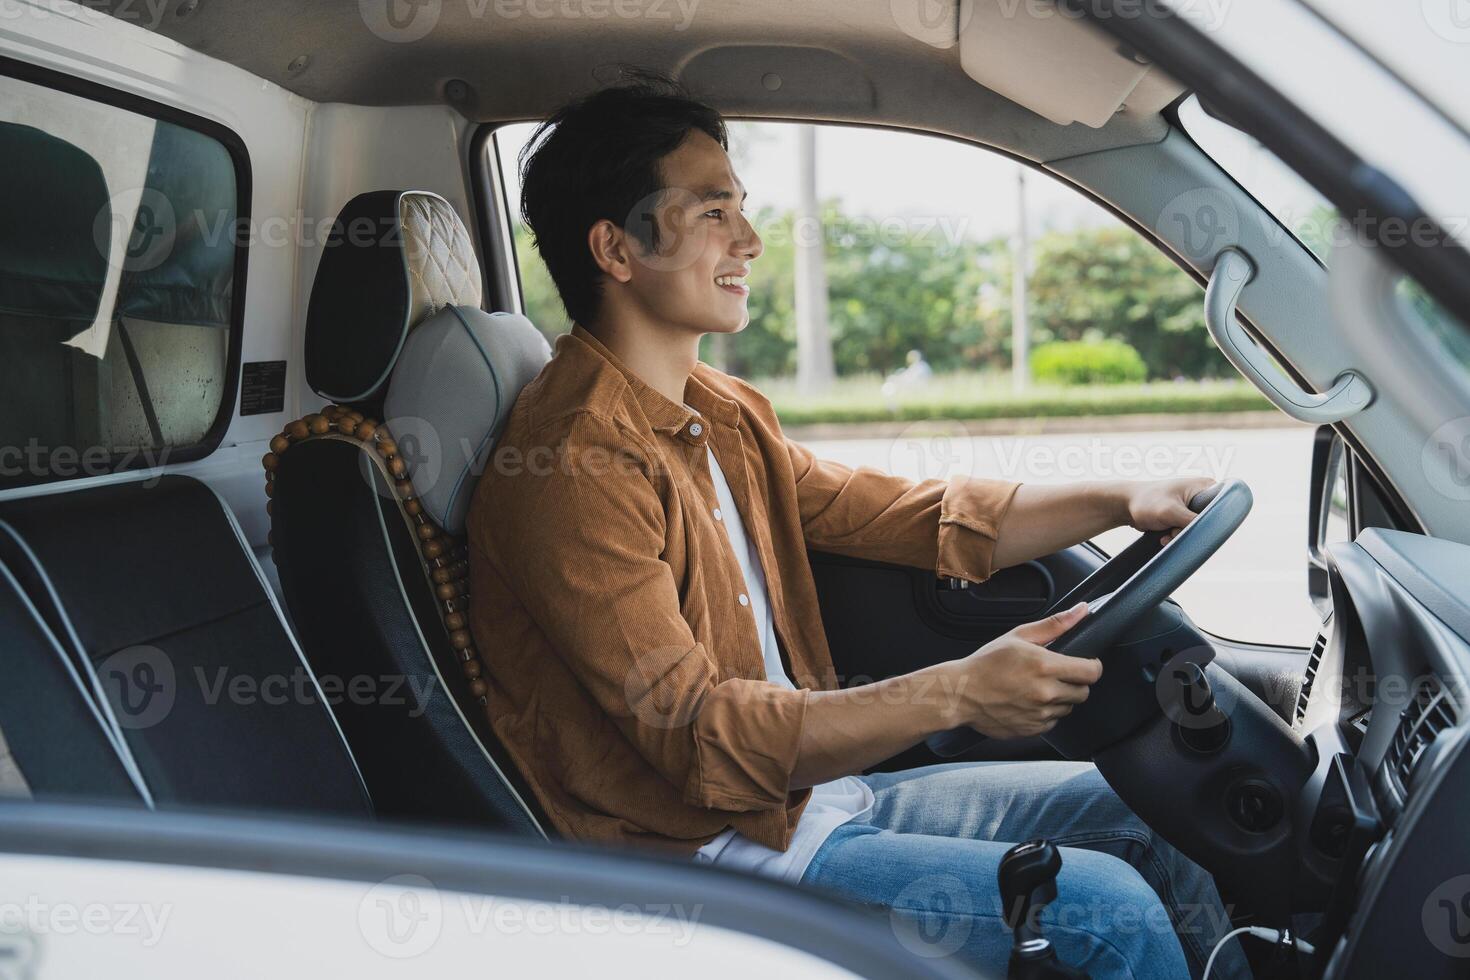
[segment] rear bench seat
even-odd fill
[[[104,797],[160,806],[218,807],[368,815],[372,808],[366,789],[319,683],[309,670],[232,514],[210,487],[181,475],[155,478],[5,501],[0,509],[0,657],[8,682],[0,687],[0,728],[29,793],[36,797]]]

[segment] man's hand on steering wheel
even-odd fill
[[[1212,480],[1200,477],[1191,477],[1133,483],[1128,485],[1128,524],[1138,531],[1165,531],[1161,543],[1166,544],[1197,516],[1188,503],[1194,496],[1212,485]]]
[[[1073,608],[1016,627],[964,658],[942,666],[954,675],[946,686],[953,696],[945,728],[967,726],[989,737],[1006,738],[1040,735],[1050,730],[1088,696],[1091,685],[1101,677],[1102,667],[1100,660],[1071,657],[1049,650],[1044,646],[1084,619],[1087,604],[1078,602]]]

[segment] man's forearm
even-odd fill
[[[1128,485],[1117,481],[1099,481],[1050,486],[1024,483],[1020,486],[998,529],[993,561],[995,568],[1008,567],[1047,555],[1090,539],[1098,534],[1129,522]]]
[[[912,673],[845,690],[811,692],[807,704],[798,759],[789,785],[793,791],[859,772],[910,747],[934,733],[958,726],[954,718],[959,673],[949,664],[941,664]]]

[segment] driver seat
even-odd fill
[[[482,311],[480,270],[466,229],[447,200],[424,191],[379,191],[359,195],[345,206],[326,243],[313,285],[305,330],[305,380],[330,405],[284,427],[264,459],[274,558],[285,599],[305,654],[324,688],[337,690],[335,712],[381,816],[472,824],[543,836],[550,826],[500,746],[488,721],[482,663],[467,628],[467,552],[462,535],[474,483],[522,386],[551,358],[548,342],[524,316]],[[380,698],[353,697],[353,681],[363,677],[359,689],[381,692]]]

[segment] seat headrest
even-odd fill
[[[0,214],[4,214],[7,225],[26,232],[0,237],[0,309],[13,314],[91,322],[99,310],[108,269],[109,249],[108,226],[103,219],[101,238],[97,233],[100,217],[110,216],[111,208],[106,181],[100,163],[78,146],[27,125],[0,122],[0,153],[10,162],[0,183]]]
[[[522,388],[538,374],[552,355],[547,339],[523,316],[506,313],[487,313],[475,307],[448,306],[417,327],[407,338],[388,387],[383,418],[407,466],[414,492],[431,519],[452,536],[462,534],[475,483]]]
[[[379,405],[407,336],[421,321],[448,306],[481,306],[481,273],[468,232],[450,203],[431,192],[384,190],[357,195],[342,210],[327,239],[312,287],[305,330],[305,368],[308,385],[320,396],[334,402],[372,409]]]

